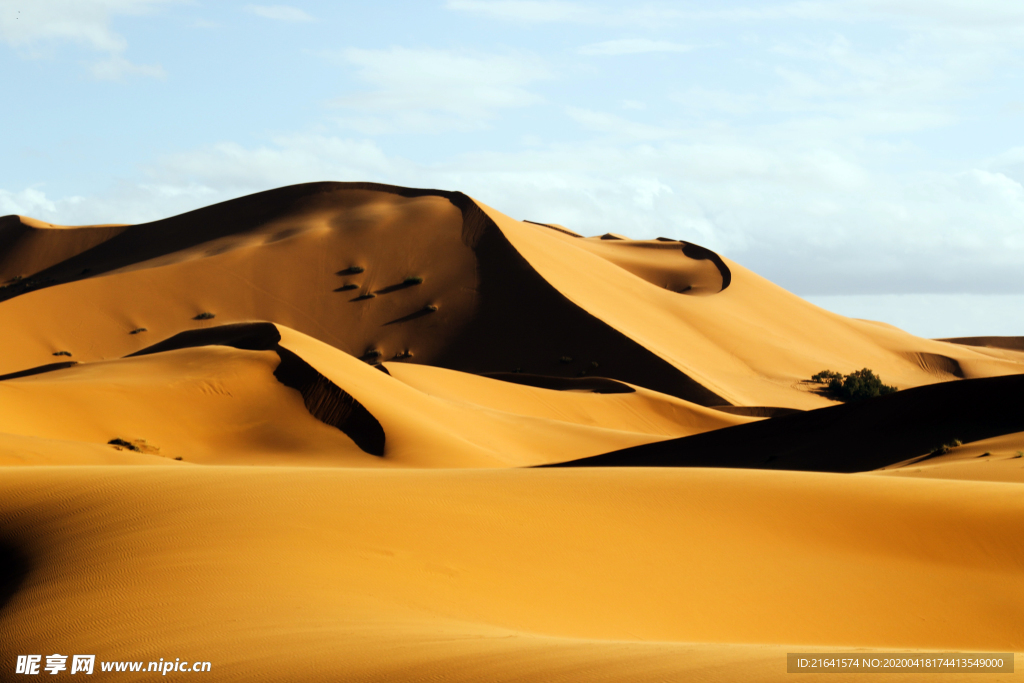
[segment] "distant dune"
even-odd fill
[[[270,190],[147,224],[68,227],[17,216],[0,217],[0,680],[9,680],[17,654],[96,652],[98,661],[191,658],[212,662],[211,681],[786,681],[785,652],[819,650],[1024,651],[1024,495],[1024,337],[921,339],[890,326],[823,311],[704,246],[672,239],[634,240],[615,232],[586,238],[573,226],[513,219],[461,193],[361,183],[315,183]],[[847,373],[867,367],[900,392],[840,405],[809,378],[824,369]],[[146,672],[106,674],[119,680],[150,680]]]

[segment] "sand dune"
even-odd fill
[[[899,462],[872,473],[877,475],[1008,482],[1024,483],[1024,432],[1015,432],[970,442],[951,448],[945,453],[931,453]]]
[[[559,466],[619,467],[731,467],[829,472],[865,472],[924,457],[946,444],[979,442],[1024,430],[1024,413],[1020,409],[1019,397],[1024,391],[1024,374],[919,387],[861,402],[776,417],[762,422],[649,444],[559,464]]]
[[[970,347],[922,339],[822,311],[727,260],[692,245],[582,239],[564,231],[511,219],[460,194],[365,184],[323,183],[290,187],[246,197],[151,224],[113,228],[108,239],[88,249],[65,247],[66,260],[35,272],[28,263],[16,273],[24,277],[6,296],[37,286],[0,305],[0,323],[13,334],[0,361],[0,374],[41,365],[63,350],[79,361],[120,358],[177,332],[227,322],[266,320],[281,323],[358,357],[400,360],[477,373],[514,371],[555,376],[602,375],[699,403],[815,408],[829,404],[800,383],[825,367],[845,372],[868,365],[901,388],[956,378],[942,368],[924,367],[906,354],[927,353],[951,358],[968,378],[1021,372],[1024,361],[994,358]],[[687,296],[671,290],[693,286],[709,296]],[[12,244],[18,250],[37,231],[33,229]],[[75,236],[76,230],[44,230],[48,235]],[[713,295],[723,282],[722,267],[729,273],[730,286]],[[758,329],[758,345],[748,344],[749,330]],[[205,312],[217,320],[192,320]]]
[[[216,681],[782,681],[787,652],[815,650],[1013,651],[1024,647],[1023,504],[1024,352],[1019,338],[920,339],[881,322],[853,320],[819,309],[704,246],[663,238],[640,241],[615,233],[586,238],[572,226],[514,219],[460,193],[360,183],[315,183],[271,190],[147,224],[67,227],[16,216],[0,218],[0,633],[0,681],[20,653],[95,652],[100,661],[204,660]],[[840,406],[808,379],[821,369],[849,372],[868,366],[901,392]],[[921,680],[911,674],[843,679]],[[150,679],[145,672],[108,674],[121,680]]]
[[[218,680],[517,680],[518,667],[551,671],[550,660],[580,661],[590,651],[641,680],[661,680],[685,670],[690,643],[757,643],[819,647],[1019,649],[1024,643],[1024,588],[1019,580],[1024,544],[1014,532],[1024,521],[1024,507],[1014,485],[736,470],[584,470],[388,471],[116,467],[112,468],[23,468],[0,479],[5,544],[30,567],[0,621],[4,653],[83,649],[126,660],[178,656],[215,661]],[[585,669],[563,680],[607,680],[607,671]],[[742,676],[742,655],[720,674],[717,681]]]
[[[729,415],[640,388],[625,394],[603,394],[535,388],[436,368],[395,364],[392,377],[339,350],[270,322],[210,328],[183,333],[120,360],[86,363],[0,382],[0,432],[42,439],[57,439],[99,446],[114,439],[145,440],[165,458],[181,458],[187,463],[343,466],[494,466],[531,465],[600,453],[616,446],[629,446],[748,422],[750,418]],[[49,458],[48,462],[66,464],[83,463],[77,454],[71,461]],[[25,458],[7,450],[8,460],[25,463]],[[152,464],[153,457],[137,457],[138,464]],[[108,452],[97,461],[109,465]]]

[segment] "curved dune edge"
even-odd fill
[[[450,201],[463,213],[463,240],[473,248],[478,261],[481,304],[477,316],[453,348],[461,352],[445,354],[435,364],[478,373],[511,371],[489,365],[478,364],[467,358],[466,349],[489,347],[509,363],[529,374],[548,374],[564,376],[566,372],[576,372],[577,365],[557,366],[563,357],[577,363],[584,359],[600,358],[600,375],[672,395],[700,405],[718,405],[728,402],[700,382],[640,344],[628,334],[608,324],[553,286],[511,240],[502,223],[512,220],[462,193],[451,193]],[[546,364],[535,356],[522,358],[523,329],[535,328],[539,322],[543,324],[545,343],[553,352]],[[545,224],[532,224],[572,242],[579,238],[573,233],[551,229]],[[569,351],[565,356],[553,351],[559,348]],[[532,369],[539,365],[547,368],[545,373]]]
[[[337,680],[340,672],[357,674],[345,680],[419,680],[443,674],[442,680],[520,680],[507,662],[517,662],[540,681],[559,673],[574,680],[665,680],[695,664],[680,655],[704,648],[686,643],[802,643],[809,649],[845,648],[1016,651],[1024,647],[1024,588],[1018,578],[1024,555],[1024,508],[1016,487],[998,484],[735,470],[531,470],[427,471],[113,467],[109,468],[24,468],[0,477],[0,541],[24,557],[27,570],[0,614],[0,649],[4,658],[20,652],[96,652],[99,658],[149,660],[169,654],[211,661],[220,680]],[[599,651],[598,665],[569,673],[563,667]],[[785,669],[772,647],[759,676]],[[716,649],[739,666],[752,650]]]
[[[1024,430],[974,441],[952,448],[946,454],[929,454],[911,458],[870,473],[874,475],[900,477],[949,479],[1017,483],[1024,484]]]
[[[588,249],[627,248],[623,240],[583,239],[551,228],[515,221],[459,193],[360,183],[312,183],[263,192],[144,225],[55,230],[32,228],[16,218],[18,273],[29,273],[32,279],[1,295],[0,322],[12,338],[0,361],[0,375],[42,365],[63,349],[85,363],[125,356],[147,345],[143,337],[162,338],[205,323],[191,321],[199,313],[213,311],[217,323],[267,320],[286,325],[358,357],[377,352],[380,360],[402,359],[469,372],[515,372],[573,378],[598,362],[601,376],[708,405],[773,406],[806,410],[830,404],[803,384],[810,375],[825,368],[846,372],[868,366],[902,389],[952,379],[950,374],[915,360],[917,354],[948,357],[968,379],[1021,372],[1024,360],[1017,352],[923,340],[897,330],[828,314],[720,256],[732,283],[713,297],[683,297],[638,277]],[[98,230],[117,231],[91,247]],[[418,286],[403,285],[410,276],[424,278]],[[136,337],[128,334],[143,327],[150,331]],[[351,266],[369,267],[354,276]]]
[[[559,391],[588,391],[596,393],[635,393],[635,388],[623,383],[602,377],[586,377],[568,378],[522,373],[510,373],[493,372],[489,373],[481,373],[482,376],[503,381]]]
[[[343,352],[286,327],[267,323],[248,323],[195,330],[171,338],[124,359],[79,364],[0,382],[0,464],[189,464],[360,467],[509,467],[537,465],[749,422],[751,418],[729,415],[642,388],[622,384],[615,394],[536,388],[435,367],[392,363],[389,375]],[[125,452],[112,461],[109,440],[145,441],[158,455]],[[598,383],[600,392],[612,381],[584,378],[584,384]],[[363,432],[362,417],[374,419]],[[383,457],[363,457],[376,449]]]
[[[1024,431],[1024,413],[1019,408],[1019,398],[1024,392],[1024,374],[937,384],[910,389],[873,399],[777,417],[769,420],[641,446],[554,465],[548,467],[713,467],[851,473],[875,470],[927,454],[942,445],[958,440],[967,443]]]
[[[655,240],[630,240],[621,236],[610,239],[603,237],[590,238],[576,244],[662,289],[691,296],[710,296],[725,290],[731,283],[732,278],[731,271],[719,255],[701,246],[687,242],[662,238]]]
[[[142,347],[141,340],[120,336],[138,327],[149,328],[153,336],[169,336],[182,330],[167,323],[214,309],[219,321],[271,320],[302,331],[358,357],[371,350],[382,353],[382,360],[412,351],[416,361],[471,372],[511,372],[518,367],[533,373],[572,377],[596,361],[607,376],[704,404],[722,404],[722,399],[621,332],[610,327],[571,302],[540,278],[509,244],[477,204],[461,193],[403,188],[366,183],[317,183],[270,190],[145,225],[131,226],[101,244],[33,275],[43,290],[13,293],[0,313],[26,340],[12,344],[17,352],[34,346],[38,355],[54,351],[39,347],[39,340],[67,337],[33,314],[40,305],[57,312],[56,318],[88,331],[95,342],[84,361],[126,355]],[[293,303],[276,294],[279,288],[295,291],[302,280],[287,279],[275,252],[303,260],[302,271],[314,255],[350,252],[319,276],[332,284],[305,292]],[[401,283],[411,254],[418,254],[415,269],[427,276],[424,285],[395,294],[395,283]],[[354,281],[343,276],[349,267],[372,257],[377,261]],[[409,254],[380,254],[381,244],[398,244]],[[397,220],[402,227],[402,240],[392,239],[385,228]],[[383,231],[358,233],[365,221],[379,221]],[[109,321],[113,313],[121,329],[102,331],[98,323]],[[147,298],[124,300],[125,291],[148,291]],[[415,225],[424,248],[408,238],[409,226]],[[357,297],[343,297],[339,287],[354,284]],[[341,237],[370,234],[358,246]],[[43,362],[29,360],[10,368],[17,371]],[[572,356],[579,365],[560,366],[562,356]],[[539,337],[533,329],[538,319],[547,327]],[[443,250],[444,258],[424,258],[438,248]],[[438,303],[441,309],[426,317],[421,313]],[[400,303],[411,297],[421,301],[410,306]],[[55,347],[74,346],[67,341],[53,341]],[[395,273],[373,275],[384,268]]]
[[[1016,336],[983,336],[981,337],[968,337],[940,339],[936,341],[941,341],[960,345],[996,348],[1018,351],[1024,351],[1024,337]]]
[[[621,268],[588,249],[585,244],[613,248],[623,240],[577,239],[522,223],[478,202],[514,247],[549,284],[581,308],[632,339],[717,396],[722,404],[814,409],[831,403],[807,390],[806,379],[823,368],[847,372],[869,366],[889,382],[903,389],[950,379],[950,374],[922,365],[906,354],[921,353],[945,356],[960,364],[964,377],[973,378],[1024,372],[1024,358],[996,358],[977,349],[918,338],[892,327],[847,318],[820,309],[723,257],[732,277],[729,288],[712,297],[680,297],[639,277],[630,277]],[[756,330],[756,342],[751,339],[752,330]]]
[[[173,350],[203,346],[218,345],[253,351],[274,351],[281,360],[273,374],[283,384],[299,391],[307,409],[316,419],[343,432],[366,453],[377,456],[384,456],[386,435],[379,421],[356,399],[318,372],[298,355],[280,345],[281,335],[277,327],[270,323],[239,323],[198,330],[186,331],[130,355],[134,357]]]

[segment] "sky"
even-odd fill
[[[201,0],[0,0],[0,215],[16,213],[62,224],[143,222],[279,186],[308,181],[368,181],[461,191],[515,218],[559,223],[589,236],[615,231],[638,239],[666,236],[705,245],[816,304],[846,315],[886,321],[923,337],[1024,334],[1024,3],[1008,0],[850,0],[783,2],[593,2],[565,0],[440,0],[274,4]]]

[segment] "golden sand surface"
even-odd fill
[[[575,682],[786,681],[786,652],[1012,652],[1024,649],[1024,439],[1017,380],[1024,372],[1020,338],[922,339],[882,323],[848,319],[816,307],[724,257],[686,242],[580,235],[561,226],[516,220],[462,194],[357,183],[318,183],[272,190],[144,225],[58,226],[23,217],[0,217],[0,680],[9,680],[18,654],[87,653],[102,661],[203,660],[215,681]],[[822,369],[850,372],[865,367],[906,392],[842,409],[808,378]],[[1015,674],[942,674],[941,680],[1024,681],[1019,654]],[[844,674],[841,680],[922,680],[923,674]],[[151,680],[154,673],[96,672],[97,679]],[[630,458],[668,453],[658,467],[631,466]],[[607,466],[546,467],[594,458]],[[914,416],[943,409],[937,427]],[[799,674],[800,680],[835,680],[832,674]],[[950,432],[964,440],[939,452]],[[702,466],[685,466],[699,449]]]

